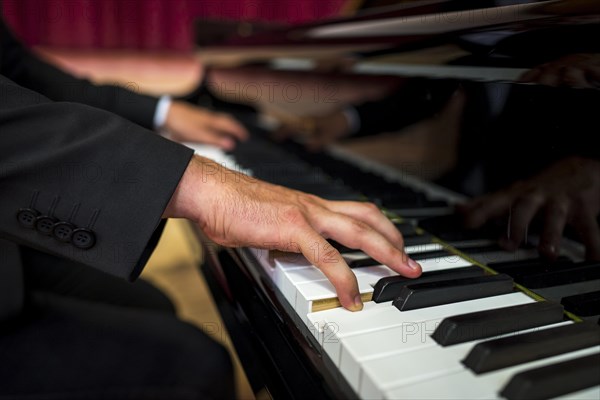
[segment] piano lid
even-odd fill
[[[283,28],[279,27],[247,36],[235,35],[224,41],[199,48],[198,53],[206,66],[232,66],[262,63],[279,70],[310,71],[325,62],[331,68],[336,64],[344,73],[359,74],[436,77],[486,81],[512,81],[522,74],[525,70],[568,54],[583,52],[599,52],[600,4],[593,0],[552,0],[538,1],[516,0],[449,0],[445,1],[418,1],[362,11],[349,18],[340,18]]]

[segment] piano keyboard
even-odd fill
[[[193,146],[197,152],[229,167],[266,180],[333,199],[369,199],[399,215],[414,217],[413,222],[397,224],[407,240],[406,251],[422,265],[424,274],[415,280],[407,280],[385,266],[379,265],[364,253],[331,243],[338,248],[356,276],[365,305],[363,311],[354,313],[341,308],[333,287],[321,272],[300,255],[249,249],[265,275],[309,333],[313,347],[334,366],[358,398],[462,399],[505,398],[510,400],[543,398],[600,399],[600,340],[599,313],[600,265],[582,262],[572,251],[565,252],[554,270],[538,258],[535,249],[526,247],[514,253],[508,253],[494,246],[490,239],[445,231],[452,217],[429,218],[446,214],[457,196],[446,196],[443,189],[422,183],[413,184],[414,179],[403,175],[396,178],[358,168],[352,163],[303,152],[292,144],[282,148],[263,140],[253,139],[231,155],[206,146]],[[589,321],[577,322],[565,317],[563,305],[569,311],[582,310]],[[520,283],[537,282],[535,292],[527,291]]]

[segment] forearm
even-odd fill
[[[136,93],[138,89],[134,81],[125,88],[114,85],[95,85],[84,79],[78,79],[46,62],[23,46],[12,34],[0,19],[0,38],[3,51],[0,61],[0,73],[18,84],[41,94],[54,101],[65,101],[81,103],[115,113],[129,120],[147,128],[153,128],[153,120],[158,99]]]

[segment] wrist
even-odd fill
[[[347,107],[340,111],[345,121],[345,128],[346,136],[350,136],[356,134],[360,131],[361,125],[360,117],[357,110],[353,107]]]
[[[201,225],[214,210],[219,208],[220,204],[230,195],[235,196],[235,189],[231,190],[231,184],[246,181],[254,181],[254,178],[227,168],[212,160],[195,154],[191,160],[169,202],[163,213],[163,218],[185,218]]]
[[[163,213],[163,218],[183,218],[195,221],[199,220],[197,200],[199,193],[202,189],[202,174],[202,161],[210,161],[195,154],[190,161],[179,182],[168,204]]]

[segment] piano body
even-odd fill
[[[321,153],[309,152],[293,140],[278,144],[269,139],[269,125],[255,115],[238,115],[252,130],[252,138],[228,154],[206,146],[195,146],[198,153],[259,178],[331,199],[373,200],[382,207],[406,238],[406,252],[423,265],[424,275],[410,282],[360,252],[334,243],[355,272],[365,304],[364,311],[352,313],[341,308],[332,287],[323,274],[299,255],[248,248],[227,249],[217,246],[195,230],[205,249],[205,262],[201,267],[254,391],[266,388],[274,398],[446,399],[485,398],[528,399],[557,398],[600,399],[600,263],[584,260],[583,246],[571,235],[563,239],[560,258],[552,264],[538,256],[535,231],[518,251],[508,252],[496,245],[496,232],[486,229],[468,231],[461,227],[451,209],[469,196],[351,153],[336,145]],[[580,51],[590,43],[573,41],[579,30],[596,30],[600,21],[598,7],[585,1],[504,2],[502,7],[486,1],[422,1],[358,13],[354,17],[258,33],[200,50],[202,57],[215,65],[232,65],[232,52],[239,67],[249,63],[267,71],[318,74],[322,60],[353,58],[351,66],[344,62],[333,68],[342,79],[418,77],[431,80],[452,79],[471,86],[506,85],[525,90],[533,86],[515,82],[522,72],[573,49]],[[531,46],[545,39],[554,41],[532,53]],[[332,80],[331,68],[322,75]]]

